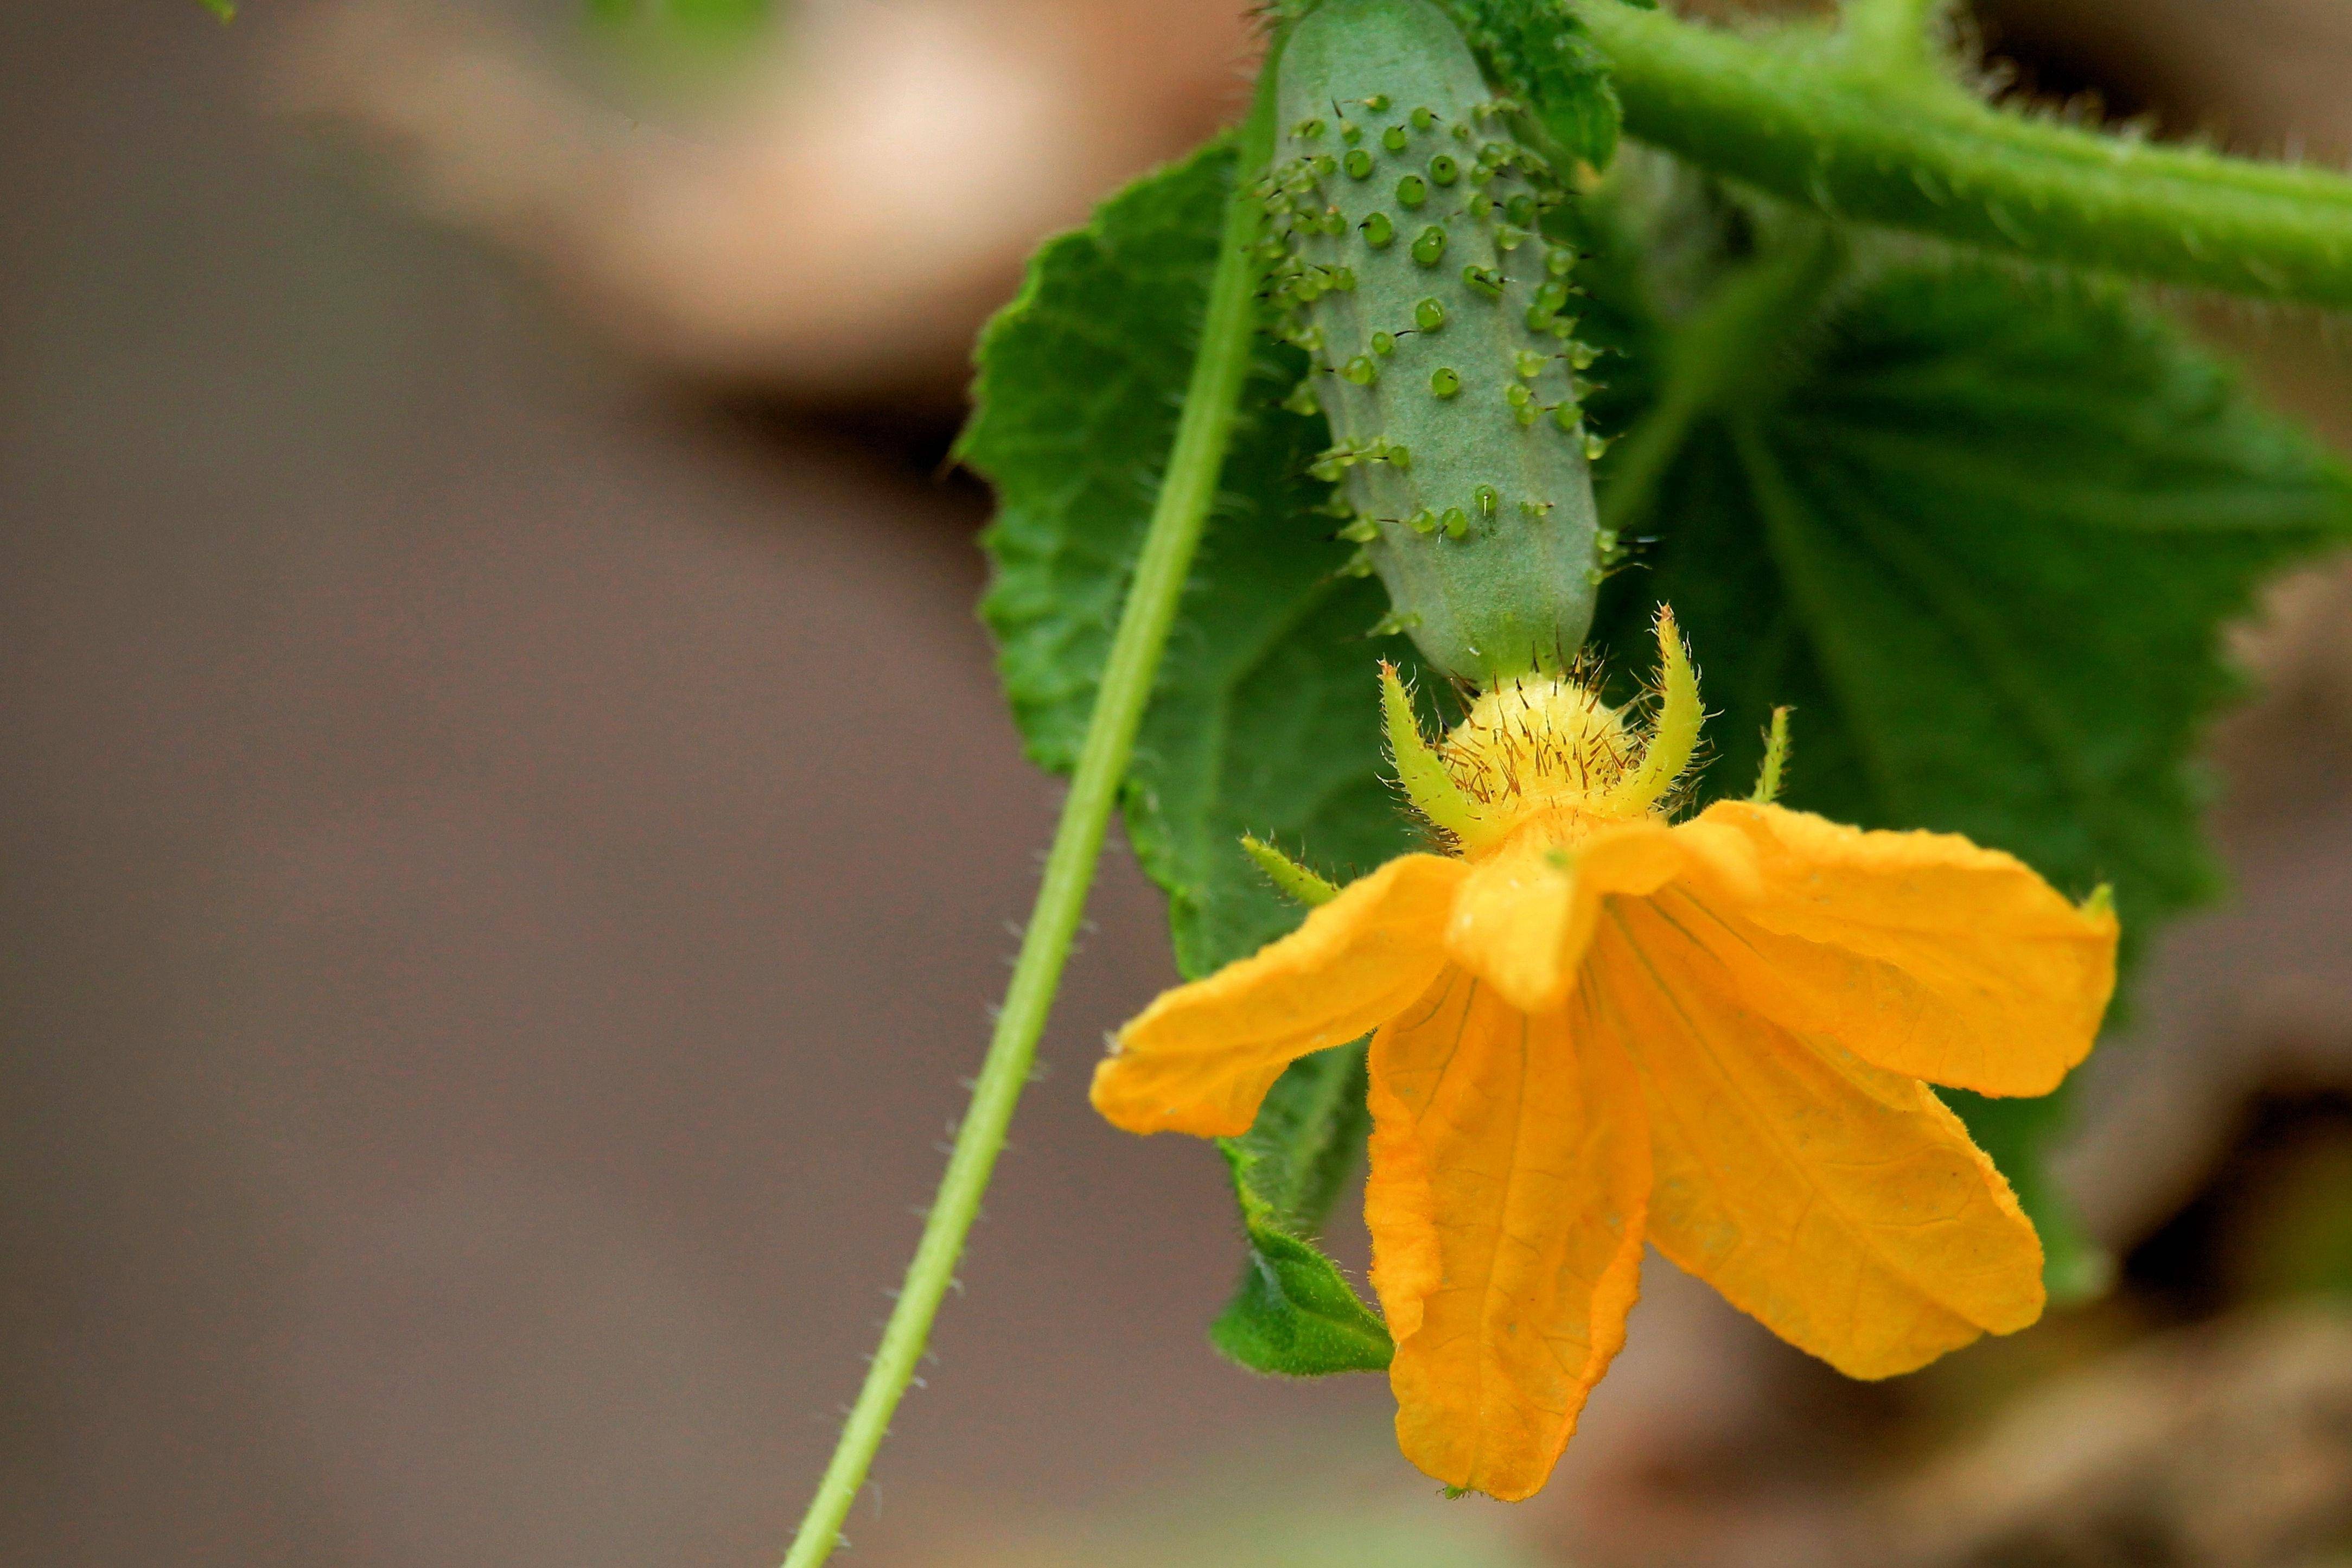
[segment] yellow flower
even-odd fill
[[[1645,1239],[1787,1340],[1858,1378],[1910,1371],[1979,1335],[2026,1327],[2043,1308],[2041,1245],[2010,1188],[1929,1083],[2006,1096],[2045,1094],[2088,1052],[2112,990],[2116,922],[2103,896],[2077,908],[2017,859],[1948,834],[1861,831],[1761,800],[1720,802],[1675,825],[1665,805],[1696,750],[1701,716],[1696,682],[1670,616],[1661,615],[1660,711],[1646,738],[1577,682],[1535,678],[1486,693],[1438,748],[1423,739],[1393,670],[1383,670],[1389,738],[1401,781],[1450,853],[1403,855],[1335,893],[1293,933],[1202,981],[1165,994],[1123,1030],[1092,1086],[1096,1108],[1127,1131],[1239,1135],[1286,1063],[1375,1031],[1370,1048],[1372,1282],[1396,1347],[1391,1372],[1404,1455],[1443,1482],[1517,1500],[1541,1487],[1623,1336]]]

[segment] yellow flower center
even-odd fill
[[[1639,736],[1591,687],[1556,677],[1530,676],[1501,683],[1478,696],[1468,716],[1435,748],[1420,731],[1410,696],[1393,667],[1382,665],[1383,720],[1399,783],[1426,820],[1459,852],[1475,858],[1529,826],[1557,847],[1569,847],[1603,823],[1664,815],[1671,792],[1692,763],[1703,718],[1696,677],[1670,613],[1661,610],[1657,625],[1661,656],[1655,715]]]
[[[1506,818],[1548,808],[1598,812],[1640,757],[1641,746],[1620,713],[1589,688],[1570,680],[1531,676],[1485,691],[1438,749],[1448,773],[1464,794]]]

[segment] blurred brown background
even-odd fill
[[[971,331],[1035,237],[1226,111],[1246,38],[1217,0],[814,2],[731,61],[649,70],[636,44],[584,31],[570,0],[454,8],[255,2],[226,29],[188,0],[19,0],[0,29],[0,689],[11,749],[0,779],[0,1223],[5,1226],[0,1561],[45,1564],[743,1565],[773,1561],[833,1439],[974,1066],[1057,796],[1019,757],[972,616],[983,496],[937,473]],[[1393,1457],[1379,1380],[1276,1387],[1217,1363],[1202,1337],[1236,1256],[1218,1163],[1199,1145],[1113,1135],[1078,1092],[1102,1032],[1171,976],[1155,900],[1117,852],[937,1351],[852,1521],[853,1562],[948,1563],[2326,1563],[2352,1549],[2352,1347],[2325,1261],[2352,1240],[2352,592],[2325,574],[2292,585],[2249,644],[2270,695],[2224,736],[2221,816],[2242,900],[2176,937],[2153,969],[2136,1057],[2106,1053],[2069,1172],[2129,1272],[2116,1298],[1886,1389],[1838,1384],[1654,1260],[1632,1341],[1551,1493],[1525,1510],[1441,1501]],[[2326,0],[2070,2],[2002,8],[1980,24],[2029,82],[2263,151],[2352,147],[2352,14]],[[2352,434],[2335,329],[2227,308],[2200,318],[2338,438]]]

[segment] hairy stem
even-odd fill
[[[1928,67],[1934,58],[1931,47],[1931,28],[1938,22],[1945,0],[1846,0],[1841,10],[1840,25],[1849,57],[1861,68],[1887,72],[1917,71]]]
[[[1212,506],[1252,354],[1257,268],[1252,258],[1262,210],[1253,187],[1269,158],[1274,138],[1276,54],[1270,50],[1251,116],[1244,131],[1198,349],[1179,424],[1078,760],[995,1029],[912,1262],[859,1395],[785,1560],[783,1568],[816,1568],[827,1559],[921,1354],[1005,1138],[1079,924],[1107,828],[1203,525]]]
[[[1738,37],[1611,0],[1568,0],[1613,60],[1628,132],[1698,164],[1833,216],[1906,228],[2022,256],[2265,299],[2352,306],[2352,179],[2315,168],[2236,159],[2190,148],[2152,145],[1996,110],[1924,70],[1891,70],[1848,49],[1847,41],[1819,31],[1795,31],[1769,39]],[[1869,10],[1890,28],[1917,7],[1891,1]]]

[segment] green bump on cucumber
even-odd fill
[[[1430,661],[1454,678],[1487,683],[1572,662],[1589,627],[1601,569],[1580,375],[1591,352],[1574,342],[1569,277],[1575,258],[1536,233],[1540,214],[1565,198],[1553,170],[1510,134],[1514,106],[1494,98],[1454,25],[1428,0],[1328,0],[1294,26],[1280,65],[1282,136],[1265,187],[1273,229],[1271,285],[1281,332],[1312,356],[1311,393],[1328,418],[1333,442],[1312,471],[1339,484],[1344,536],[1365,542],[1364,558],[1387,585],[1393,608],[1382,629],[1408,630]],[[1345,173],[1328,153],[1328,124],[1341,127]]]

